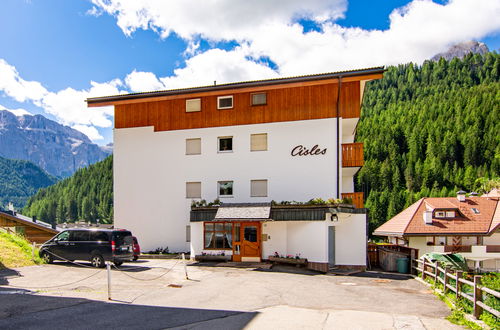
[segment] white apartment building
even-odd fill
[[[324,271],[333,266],[366,266],[366,211],[363,207],[363,194],[354,192],[353,176],[363,164],[362,144],[354,142],[365,81],[382,78],[383,67],[361,70],[174,90],[93,98],[87,100],[89,106],[115,105],[114,156],[114,218],[116,227],[129,229],[137,236],[144,251],[168,247],[170,251],[190,251],[192,256],[203,254],[224,254],[234,261],[260,261],[274,254],[306,257],[310,268]],[[340,204],[333,199],[351,198],[355,206]],[[326,203],[316,200],[316,205],[302,205],[313,199],[323,199]]]

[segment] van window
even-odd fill
[[[93,231],[91,232],[90,233],[90,241],[99,241],[108,242],[109,240],[108,236],[106,232],[98,231]]]
[[[68,241],[69,239],[70,234],[69,231],[65,231],[61,233],[56,237],[57,242],[58,241]]]
[[[124,244],[133,244],[132,234],[128,231],[117,231],[113,232],[113,240],[114,240],[116,245],[118,246]]]
[[[89,232],[87,231],[71,231],[70,234],[70,241],[88,241],[89,239]]]

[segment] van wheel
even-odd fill
[[[92,255],[91,260],[90,260],[93,267],[99,268],[103,268],[105,265],[105,264],[104,260],[102,256],[97,254],[93,254],[95,255]]]
[[[122,265],[123,263],[123,261],[115,261],[113,262],[116,267],[118,267]]]
[[[46,252],[42,252],[40,255],[41,259],[46,263],[49,264],[53,263],[53,259],[51,255],[50,254]]]
[[[137,261],[138,260],[138,256],[136,255],[133,257],[133,261]]]

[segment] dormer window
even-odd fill
[[[454,218],[455,216],[455,212],[453,211],[446,211],[446,218]]]
[[[436,217],[434,218],[445,218],[446,216],[445,212],[443,211],[436,211],[434,216]]]

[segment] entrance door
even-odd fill
[[[260,222],[247,222],[241,224],[241,261],[258,262],[260,261],[261,253],[260,245],[261,233],[261,226]]]
[[[329,267],[334,267],[335,265],[335,227],[333,226],[329,226],[328,229],[328,258]]]

